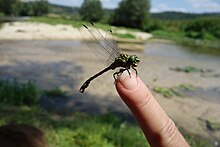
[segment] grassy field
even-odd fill
[[[44,111],[39,107],[39,101],[41,96],[46,95],[50,97],[48,98],[53,98],[53,96],[66,96],[65,92],[64,92],[57,88],[49,90],[41,90],[37,87],[33,81],[22,83],[16,80],[12,80],[10,81],[0,81],[1,98],[0,105],[0,125],[4,125],[10,123],[24,124],[28,124],[37,127],[44,131],[46,140],[50,147],[56,147],[83,146],[87,147],[96,146],[112,147],[115,146],[121,147],[125,146],[128,147],[132,147],[136,146],[141,147],[148,147],[149,145],[146,140],[142,132],[138,126],[133,123],[129,123],[115,115],[110,113],[109,114],[92,116],[83,113],[77,112],[63,116],[55,113]],[[191,146],[194,147],[212,146],[209,140],[195,136],[195,135],[185,133],[184,131],[180,129]],[[18,94],[21,96],[16,97],[18,91],[25,94]],[[9,97],[9,101],[5,100]],[[12,93],[9,95],[8,97],[8,93]]]

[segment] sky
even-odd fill
[[[151,0],[151,7],[150,11],[153,12],[176,11],[181,12],[200,13],[201,13],[220,12],[220,0]],[[83,0],[48,0],[50,3],[67,6],[81,6]],[[101,0],[102,4],[104,8],[116,8],[121,0]]]

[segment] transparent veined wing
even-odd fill
[[[83,42],[87,44],[87,45],[94,53],[99,59],[100,61],[105,63],[108,65],[114,62],[115,58],[117,58],[120,54],[120,52],[117,46],[117,44],[113,37],[112,32],[111,30],[108,31],[104,33],[96,27],[94,27],[96,26],[92,23],[84,25],[79,30],[83,38]],[[105,34],[105,37],[102,35]]]

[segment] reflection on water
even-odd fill
[[[186,60],[190,59],[191,60],[195,60],[208,61],[206,60],[212,61],[216,61],[220,62],[220,57],[218,56],[202,54],[194,52],[192,52],[188,49],[184,47],[177,45],[173,43],[167,43],[153,42],[149,42],[145,44],[147,45],[146,46],[144,52],[146,54],[156,56],[162,56],[166,57],[182,59]]]

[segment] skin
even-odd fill
[[[123,101],[124,101],[131,111],[139,124],[149,143],[152,147],[189,147],[188,143],[185,140],[181,134],[178,130],[173,121],[169,118],[165,112],[157,102],[149,90],[138,76],[136,78],[136,74],[132,73],[131,72],[131,77],[127,72],[123,72],[117,79],[115,85],[118,92]]]

